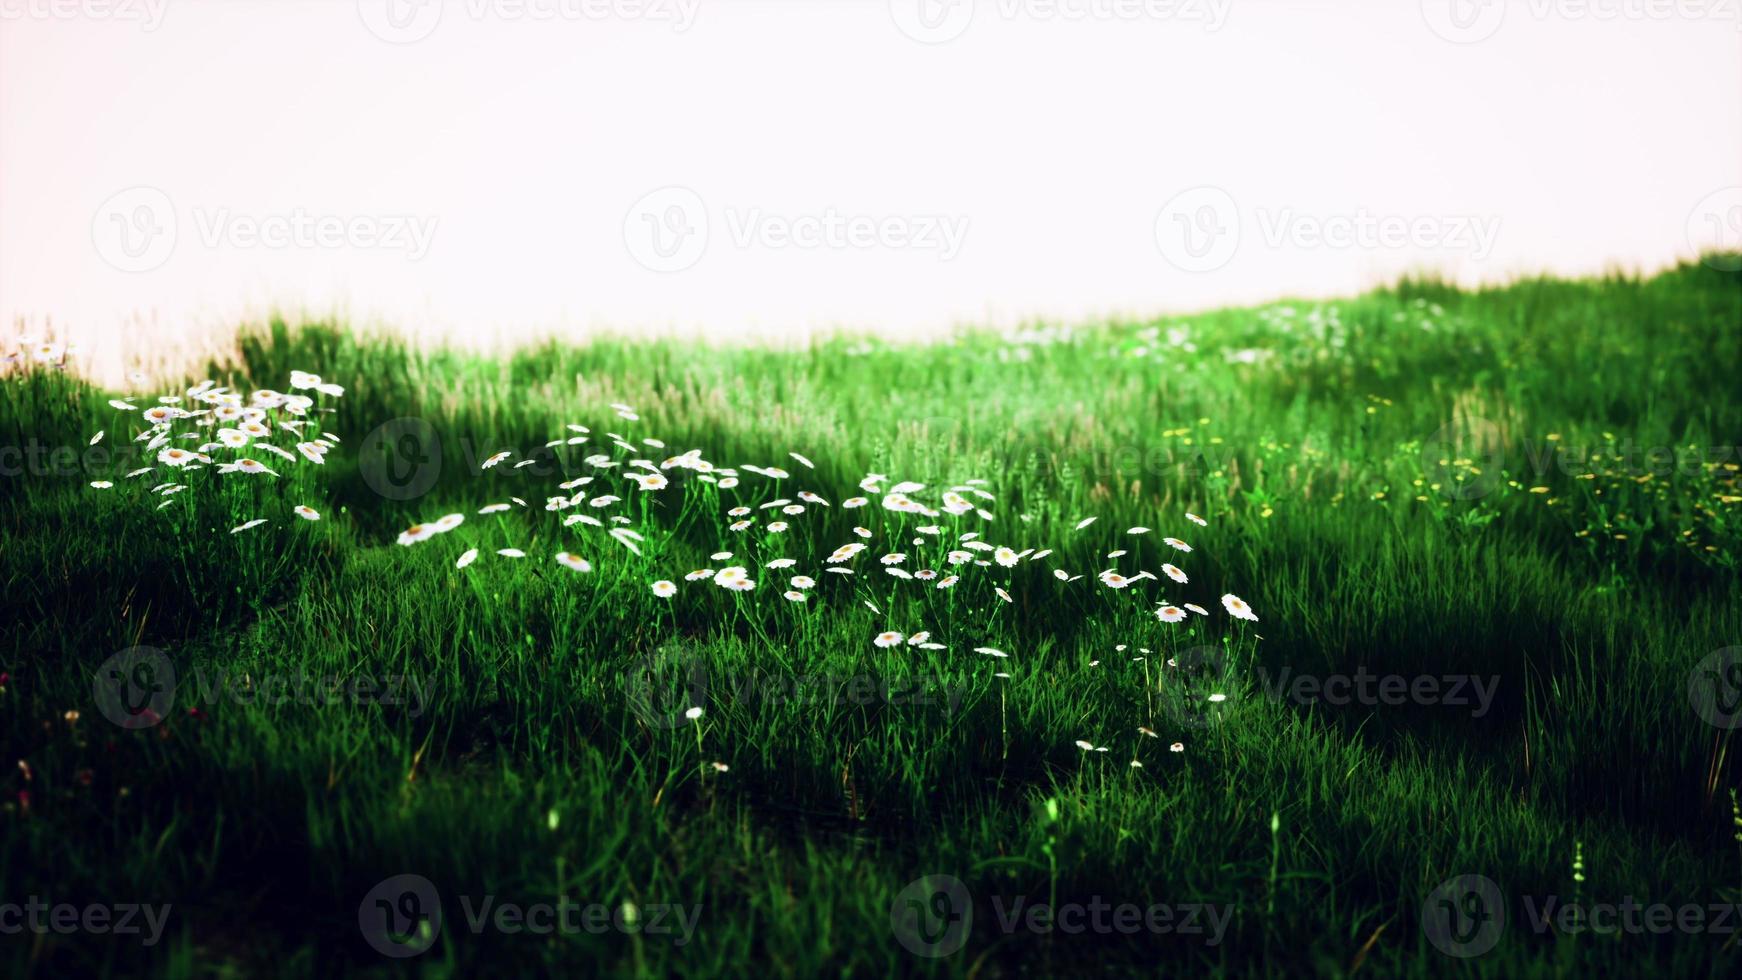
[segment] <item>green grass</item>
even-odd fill
[[[108,935],[0,935],[9,975],[453,974],[919,975],[1176,972],[1287,975],[1734,975],[1739,954],[1727,934],[1537,934],[1528,900],[1710,904],[1742,901],[1742,863],[1728,795],[1742,780],[1727,730],[1705,723],[1690,701],[1690,674],[1713,651],[1740,644],[1742,277],[1693,264],[1648,279],[1532,280],[1476,293],[1418,280],[1352,299],[909,345],[840,338],[797,351],[597,340],[486,357],[356,341],[331,324],[245,330],[218,383],[283,390],[296,368],[348,387],[309,423],[342,438],[320,467],[263,457],[282,477],[179,473],[191,487],[157,510],[164,469],[128,481],[131,459],[84,454],[94,432],[124,448],[143,425],[68,371],[20,365],[0,379],[0,543],[4,900],[172,903],[161,943]],[[501,902],[700,907],[690,939],[612,929],[552,936],[469,931],[460,896]],[[1018,898],[1031,903],[1214,904],[1226,935],[1004,933],[998,917]],[[1280,673],[1491,679],[1492,704],[1299,702],[1265,694]],[[378,881],[421,874],[441,892],[445,927],[421,956],[390,960],[364,943],[358,906]],[[106,721],[93,691],[99,664],[136,643],[161,649],[182,679],[163,723],[130,731]],[[1490,952],[1460,960],[1436,950],[1420,924],[1436,885],[1462,873],[1495,880],[1510,922]],[[974,921],[960,952],[922,958],[898,940],[892,918],[925,875],[954,875],[970,894]],[[582,458],[613,450],[606,429],[740,469],[731,490],[672,469],[673,486],[648,494]],[[420,696],[279,703],[199,691],[221,672],[269,685],[290,677],[411,678]],[[982,478],[991,520],[840,507],[871,471],[926,484],[918,499]],[[595,472],[643,536],[640,555],[542,508],[558,481]],[[1053,551],[1012,568],[967,566],[952,590],[882,574],[886,550],[933,569],[970,529],[990,543]],[[820,492],[787,533],[726,530],[725,508]],[[1103,568],[1156,571],[1167,560],[1191,575],[1110,590],[1094,579]],[[737,595],[682,573],[736,563],[751,567],[756,590]],[[859,523],[875,532],[849,577],[819,571]],[[468,515],[459,529],[406,548],[396,534],[452,511]],[[436,447],[368,438],[396,418],[422,419]],[[931,632],[946,650],[872,645],[883,629]],[[1176,625],[1151,615],[1158,597],[1210,609]],[[544,452],[568,422],[592,428],[589,445]],[[1229,591],[1251,602],[1260,622],[1233,620],[1218,602]],[[795,572],[819,580],[808,603],[779,597]],[[565,548],[594,563],[583,575],[550,560]],[[746,462],[791,471],[779,483],[741,469]],[[411,500],[392,481],[410,474],[429,483]],[[675,598],[654,597],[653,579],[678,580]],[[514,494],[531,506],[478,516]]]

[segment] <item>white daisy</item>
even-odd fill
[[[903,634],[893,631],[887,631],[877,635],[874,639],[874,643],[877,647],[884,648],[892,647],[900,644],[903,640]]]
[[[1222,604],[1228,613],[1237,618],[1257,622],[1258,618],[1246,602],[1230,592],[1222,596]]]
[[[299,517],[305,520],[312,521],[317,521],[321,519],[321,515],[314,509],[305,505],[298,505],[293,508],[293,512]]]
[[[589,561],[574,554],[565,551],[557,553],[555,560],[566,567],[578,572],[589,572],[593,569]]]
[[[226,464],[219,468],[220,473],[240,472],[245,474],[254,475],[263,473],[277,476],[278,474],[263,464],[250,458],[241,458],[232,463]]]
[[[677,590],[677,586],[672,582],[668,580],[659,580],[652,584],[651,589],[655,596],[662,598],[668,598],[675,594]]]

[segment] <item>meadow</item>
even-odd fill
[[[960,333],[925,344],[839,336],[793,350],[599,338],[484,355],[355,338],[341,323],[241,327],[233,356],[177,379],[106,391],[79,379],[78,356],[46,343],[21,348],[0,377],[0,724],[4,903],[43,902],[40,928],[0,908],[0,958],[8,975],[822,975],[1735,976],[1742,915],[1742,766],[1728,751],[1742,714],[1741,273],[1715,257],[1650,276],[1527,280],[1474,292],[1415,278],[1360,296],[1129,322]],[[158,906],[153,936],[114,928],[129,903]]]

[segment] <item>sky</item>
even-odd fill
[[[0,329],[69,337],[104,359],[128,358],[278,311],[439,338],[487,342],[601,330],[783,340],[839,328],[928,337],[962,324],[1076,323],[1361,291],[1409,271],[1433,271],[1471,285],[1540,272],[1649,271],[1712,246],[1742,247],[1742,0],[211,0],[0,0]]]

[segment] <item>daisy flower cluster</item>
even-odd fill
[[[130,418],[131,440],[139,445],[148,463],[121,476],[123,481],[159,480],[148,492],[162,498],[158,510],[171,505],[176,495],[188,490],[194,474],[208,470],[226,478],[274,480],[289,466],[323,466],[327,456],[339,443],[339,436],[322,431],[314,415],[333,409],[317,407],[315,395],[341,397],[345,389],[308,372],[292,371],[288,393],[262,388],[244,393],[206,379],[178,394],[163,395],[146,404],[142,399],[111,399],[108,405]],[[319,521],[322,515],[308,504],[295,504],[289,513],[302,520]],[[241,533],[270,522],[270,518],[255,517],[231,529],[231,534]],[[106,491],[115,488],[112,480],[95,480],[89,486]],[[106,429],[93,434],[89,445],[96,446],[106,437]]]
[[[794,451],[778,463],[717,463],[695,448],[673,455],[663,440],[627,432],[640,416],[630,405],[612,404],[618,423],[605,432],[574,422],[537,450],[502,449],[483,459],[480,470],[507,473],[543,462],[547,455],[569,462],[540,507],[517,495],[483,506],[473,516],[485,519],[519,511],[535,517],[542,510],[560,526],[544,559],[583,575],[624,551],[633,556],[614,578],[668,601],[689,588],[744,594],[772,593],[797,607],[812,603],[830,581],[883,618],[885,608],[928,609],[923,596],[970,586],[990,587],[989,602],[1014,604],[1011,588],[1025,575],[1046,575],[1064,587],[1090,578],[1094,587],[1123,596],[1186,586],[1192,545],[1178,536],[1155,534],[1156,549],[1173,557],[1155,570],[1135,568],[1130,547],[1107,551],[1108,568],[1068,569],[1054,551],[996,542],[995,495],[983,478],[937,488],[872,471],[843,497],[818,484],[813,460]],[[646,557],[644,545],[664,545],[673,532],[655,521],[661,514],[711,530],[720,545],[701,566],[658,571],[664,547]],[[868,638],[873,647],[945,650],[939,624],[892,624]],[[399,545],[416,546],[461,527],[469,515],[454,513],[412,526],[398,536]],[[1164,626],[1213,615],[1205,606],[1155,594],[1153,616]],[[1247,602],[1228,593],[1221,598],[1222,611],[1237,620],[1258,621]],[[1194,513],[1179,514],[1178,534],[1209,523]],[[471,546],[454,559],[458,569],[474,564],[480,550]],[[521,546],[496,549],[498,557],[516,561],[529,557]],[[1149,526],[1134,526],[1123,533],[1134,542],[1154,534]],[[1091,516],[1076,522],[1073,534],[1084,534],[1098,519]],[[1002,660],[1010,655],[982,645],[975,652]]]
[[[29,335],[17,337],[18,349],[3,356],[4,363],[13,365],[22,364],[30,365],[64,367],[69,358],[81,353],[76,345],[68,345]]]

